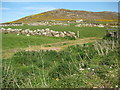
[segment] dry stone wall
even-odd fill
[[[106,27],[102,24],[78,24],[76,25],[74,26],[76,27]]]
[[[39,30],[41,29],[34,30],[26,29],[25,30],[19,29],[14,29],[10,28],[4,29],[6,28],[1,28],[2,32],[3,33],[7,34],[8,33],[16,33],[17,35],[24,34],[27,36],[34,35],[48,36],[55,37],[67,37],[65,36],[71,37],[75,37],[76,39],[76,36],[74,32],[69,32],[71,31],[66,32],[66,31],[63,32],[50,30],[49,28],[43,29]]]
[[[118,38],[119,35],[117,34],[119,34],[118,31],[112,31],[114,32],[106,31],[106,35],[107,37]]]
[[[25,24],[23,23],[21,24],[0,24],[1,27],[10,26],[23,26]]]

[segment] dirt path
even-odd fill
[[[30,46],[26,48],[20,48],[22,49],[18,48],[11,49],[4,51],[3,52],[3,56],[2,54],[3,58],[11,58],[14,54],[15,53],[19,51],[25,50],[26,51],[32,51],[47,50],[53,50],[60,51],[69,46],[79,44],[83,44],[93,42],[99,39],[100,39],[102,38],[91,37],[87,38],[74,40],[71,40],[60,42],[49,44],[45,44],[38,46],[40,45],[34,46]]]
[[[87,38],[74,40],[70,40],[62,42],[55,43],[42,45],[40,46],[31,46],[27,48],[24,48],[25,51],[32,51],[45,50],[53,50],[60,51],[69,46],[79,44],[83,44],[93,42],[98,39],[99,39],[101,38],[92,37],[91,38]]]

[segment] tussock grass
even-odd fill
[[[70,46],[66,49],[62,51],[58,52],[54,51],[31,51],[33,52],[25,51],[21,51],[17,53],[10,59],[4,59],[3,62],[3,86],[1,87],[7,87],[28,88],[75,88],[103,88],[112,88],[118,87],[118,60],[117,55],[118,51],[117,50],[118,46],[118,42],[117,41],[109,40],[101,40],[103,41],[98,41],[94,44],[90,44],[78,45]]]

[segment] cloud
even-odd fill
[[[8,8],[0,7],[0,10],[10,10],[10,8]]]
[[[29,10],[35,10],[46,11],[53,10],[57,8],[51,7],[24,7],[24,9]]]

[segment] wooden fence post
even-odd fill
[[[79,31],[77,31],[77,36],[79,39],[80,36]]]

